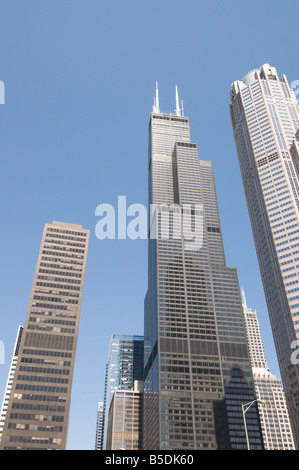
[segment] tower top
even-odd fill
[[[181,108],[179,103],[178,88],[176,84],[175,89],[175,96],[176,102],[175,115],[178,116],[184,116],[183,106],[183,102],[181,99]],[[153,112],[156,113],[160,113],[159,100],[159,94],[158,85],[158,81],[156,81],[156,90],[154,99],[154,103],[152,109]]]
[[[242,285],[241,295],[242,293],[242,303],[243,307],[247,307],[246,299],[245,294],[244,288]]]

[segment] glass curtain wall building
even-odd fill
[[[212,162],[199,160],[197,144],[191,142],[189,121],[179,106],[178,94],[176,89],[176,110],[174,114],[160,113],[158,91],[156,97],[149,124],[148,188],[150,209],[148,255],[148,289],[145,300],[144,341],[144,400],[143,449],[175,449],[246,449],[246,439],[242,414],[242,404],[255,400],[252,372],[248,349],[239,287],[236,269],[226,266],[216,194]],[[247,413],[247,421],[251,448],[262,449],[263,445],[257,407],[255,402]]]
[[[0,447],[1,450],[66,450],[72,382],[86,266],[89,237],[89,231],[78,225],[59,222],[45,225],[43,234],[25,323],[22,335],[3,431]]]
[[[270,320],[279,363],[282,381],[287,401],[296,447],[299,447],[299,371],[297,361],[293,361],[294,346],[298,347],[299,329],[299,195],[298,173],[291,155],[296,154],[295,134],[299,126],[299,108],[293,91],[289,85],[285,74],[280,80],[275,68],[265,63],[260,69],[249,72],[242,81],[232,83],[230,113],[245,193]]]
[[[106,368],[106,372],[104,398],[104,449],[106,449],[108,420],[109,410],[113,395],[115,390],[131,390],[134,386],[134,381],[143,381],[144,340],[143,336],[133,335],[125,335],[113,334],[110,342],[108,362]]]

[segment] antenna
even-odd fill
[[[242,297],[242,302],[243,306],[247,307],[246,299],[245,294],[245,292],[243,286],[242,287],[242,291],[241,289]]]
[[[179,116],[181,115],[181,111],[179,106],[179,102],[178,91],[177,84],[175,88],[176,92],[176,108],[175,113],[178,117]]]
[[[182,116],[184,116],[184,111],[183,104],[183,100],[181,100],[181,104]]]
[[[153,112],[160,113],[159,104],[158,86],[158,81],[156,81],[156,94],[154,99]]]

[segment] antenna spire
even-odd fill
[[[158,85],[158,81],[156,81],[156,94],[154,99],[153,112],[160,113],[159,102]]]
[[[182,115],[181,114],[181,110],[179,106],[178,88],[176,84],[175,91],[176,89],[176,107],[175,114],[178,116]]]
[[[247,306],[246,300],[245,293],[243,286],[242,287],[242,291],[241,289],[242,297],[242,303],[244,307],[248,307]]]

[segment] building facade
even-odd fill
[[[253,372],[255,390],[256,396],[259,400],[258,404],[264,444],[266,450],[295,450],[294,440],[284,393],[280,379],[270,372],[266,359],[260,327],[256,311],[254,311],[247,306],[244,290],[242,291],[242,303],[248,342]]]
[[[66,446],[72,382],[86,264],[89,236],[89,231],[78,225],[56,222],[45,225],[40,248],[26,320],[19,349],[18,358],[4,425],[0,448],[6,450],[25,449],[65,450]]]
[[[130,390],[115,390],[113,395],[111,404],[109,409],[107,435],[107,450],[142,450],[142,422],[143,400],[143,381],[134,381],[134,388]]]
[[[7,410],[9,400],[11,393],[11,389],[15,373],[15,369],[16,367],[19,350],[20,343],[22,336],[23,331],[23,327],[19,326],[17,335],[14,347],[12,358],[10,365],[7,382],[6,385],[2,405],[0,415],[0,442],[2,436],[3,428]]]
[[[99,402],[97,408],[97,412],[96,431],[95,446],[95,450],[103,450],[104,427],[104,404],[103,402]]]
[[[239,287],[236,269],[226,267],[212,163],[199,159],[197,144],[191,142],[189,121],[180,107],[176,88],[176,109],[174,114],[160,113],[158,89],[149,125],[149,147],[148,174],[150,217],[149,221],[150,233],[148,247],[148,288],[145,300],[144,341],[144,400],[143,449],[173,450],[218,449],[246,449],[246,438],[242,413],[242,404],[255,400],[253,378],[248,349]],[[260,450],[263,446],[257,407],[255,402],[248,412],[249,436],[251,447]]]
[[[125,335],[113,334],[110,341],[108,362],[106,368],[104,399],[104,449],[106,449],[108,420],[109,410],[114,392],[117,390],[131,390],[134,386],[134,381],[143,381],[144,340],[143,336],[133,335]]]
[[[293,361],[294,346],[298,339],[299,297],[299,189],[297,167],[291,151],[296,152],[295,135],[299,126],[299,106],[284,74],[280,80],[275,68],[265,63],[261,68],[249,72],[242,81],[232,83],[230,113],[245,193],[271,325],[284,389],[286,396],[296,447],[299,447],[299,371],[297,361]]]

